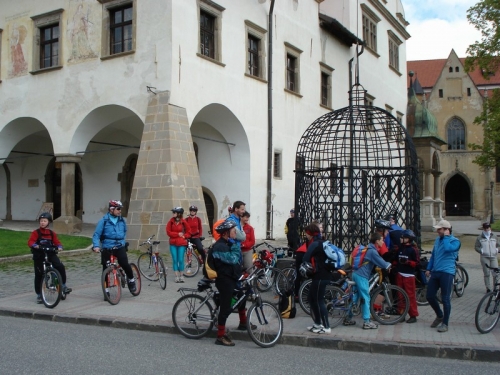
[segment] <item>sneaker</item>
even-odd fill
[[[186,270],[186,274],[191,274],[192,272],[191,268],[189,268]]]
[[[392,317],[389,314],[385,313],[382,311],[377,311],[376,313],[379,318],[383,320],[389,319]]]
[[[331,328],[327,328],[323,327],[317,330],[313,330],[314,333],[323,334],[330,334],[331,332]]]
[[[179,279],[179,283],[184,283],[185,281],[183,276],[182,275]]]
[[[412,323],[416,323],[417,321],[416,317],[411,317],[405,322],[410,324]]]
[[[179,283],[180,281],[179,282],[179,277],[176,277],[175,279],[175,283]]]
[[[437,327],[437,331],[442,333],[443,332],[447,332],[448,330],[448,326],[446,324],[442,323]]]
[[[343,325],[346,326],[351,326],[356,324],[357,323],[353,320],[349,318],[345,318],[343,321]]]
[[[486,293],[490,293],[491,291],[488,287],[486,290]]]
[[[318,329],[323,326],[315,324],[314,324],[312,325],[314,326],[309,326],[308,325],[307,330],[313,332],[313,330]]]
[[[442,323],[443,319],[442,317],[437,317],[433,322],[430,327],[433,328],[435,328]]]
[[[134,281],[130,281],[129,280],[128,285],[130,292],[134,293],[135,292],[137,288],[136,286],[136,282]]]
[[[215,344],[217,345],[228,346],[235,346],[235,345],[230,338],[226,335],[219,337],[215,340]]]
[[[399,312],[396,307],[389,307],[385,309],[385,314],[390,315],[388,316],[393,315],[400,315]]]
[[[43,302],[41,294],[38,294],[36,298],[36,303],[38,304],[42,304]]]
[[[363,323],[363,327],[361,328],[366,329],[378,329],[378,325],[371,321],[367,322],[365,322]]]
[[[68,286],[63,286],[63,292],[64,294],[68,294],[72,292],[72,288],[66,287]]]
[[[242,331],[246,331],[247,329],[247,328],[246,324],[244,324],[240,323],[237,328],[237,330]],[[257,328],[258,327],[254,324],[251,324],[251,330],[256,330]]]

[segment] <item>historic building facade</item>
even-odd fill
[[[447,59],[408,61],[407,68],[410,75],[409,116],[411,107],[416,108],[415,103],[420,103],[420,119],[412,117],[407,119],[410,132],[417,130],[413,136],[416,144],[427,145],[419,153],[421,176],[423,226],[428,226],[443,216],[474,216],[482,220],[490,220],[492,215],[500,214],[500,174],[495,170],[483,170],[473,161],[480,152],[471,149],[470,144],[482,144],[484,137],[482,126],[474,124],[474,119],[481,114],[484,102],[493,88],[500,88],[500,76],[496,73],[489,73],[486,79],[479,69],[468,74],[464,68],[464,58],[459,58],[452,49]]]
[[[227,206],[236,200],[243,200],[251,214],[257,237],[280,237],[293,200],[295,156],[298,141],[309,124],[326,112],[348,105],[349,62],[355,55],[358,41],[365,40],[366,46],[359,59],[359,72],[369,103],[387,110],[404,123],[406,107],[406,23],[401,1],[368,0],[359,5],[349,0],[285,0],[45,0],[0,0],[0,164],[0,218],[16,220],[35,220],[44,203],[52,203],[56,229],[62,232],[77,231],[82,222],[96,223],[107,210],[108,199],[124,200],[131,244],[154,233],[165,240],[164,225],[171,216],[170,209],[175,206],[198,205],[205,225],[225,214]]]

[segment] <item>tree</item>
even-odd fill
[[[495,72],[499,72],[500,64],[500,1],[496,0],[482,0],[472,7],[467,12],[467,19],[473,26],[481,32],[482,39],[469,46],[467,50],[468,57],[465,62],[465,70],[469,72],[479,68],[486,79],[489,79],[490,75]],[[482,145],[474,144],[468,144],[474,150],[481,150],[481,154],[473,161],[484,169],[494,168],[500,164],[500,89],[495,89],[492,93],[484,102],[483,110],[481,115],[475,118],[474,123],[479,125],[483,125],[484,133],[484,140]]]

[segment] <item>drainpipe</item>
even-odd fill
[[[272,195],[272,172],[273,150],[273,127],[272,118],[273,120],[272,111],[272,56],[273,48],[272,50],[273,30],[273,13],[275,0],[271,0],[271,4],[269,12],[268,25],[268,99],[268,138],[267,183],[267,198],[266,209],[267,213],[266,220],[266,239],[272,239],[272,222],[271,218],[272,212],[272,203],[271,199]]]

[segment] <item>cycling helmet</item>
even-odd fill
[[[384,218],[385,220],[390,221],[391,219],[396,220],[396,215],[394,214],[387,214]]]
[[[415,233],[411,230],[409,229],[407,229],[403,231],[401,235],[402,238],[408,238],[412,240],[414,240],[416,237]]]
[[[192,205],[189,207],[189,211],[198,211],[198,210],[197,206]]]
[[[44,213],[41,213],[38,219],[38,221],[43,218],[48,219],[49,223],[50,223],[54,220],[53,219],[51,214],[47,212],[42,212]]]
[[[109,208],[118,208],[116,207],[120,208],[124,206],[123,205],[121,201],[119,200],[110,200],[109,203]]]
[[[309,262],[303,262],[300,267],[299,270],[300,274],[305,278],[310,278],[312,275],[314,271],[314,269],[313,265]]]
[[[233,213],[232,212],[232,207],[230,204],[227,208],[229,214]]]
[[[262,250],[259,254],[259,258],[264,264],[271,265],[273,261],[273,255],[267,250]]]
[[[380,219],[376,219],[375,222],[375,226],[376,228],[389,229],[389,230],[392,229],[389,221]]]
[[[184,209],[181,207],[176,207],[172,209],[172,212],[175,213],[183,214],[184,213]]]
[[[222,234],[227,231],[236,226],[236,223],[230,220],[226,220],[218,226],[217,227],[216,229],[217,233]]]

